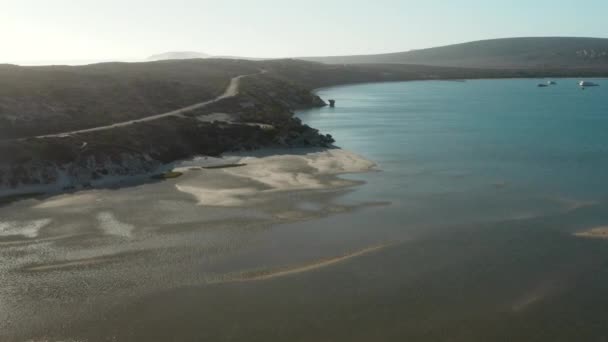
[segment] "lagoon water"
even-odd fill
[[[574,198],[596,199],[604,197],[608,180],[603,175],[608,166],[608,86],[580,90],[575,79],[561,79],[555,87],[537,88],[535,80],[478,80],[463,82],[444,82],[440,81],[368,84],[326,89],[318,93],[324,98],[335,98],[338,104],[337,108],[327,108],[300,113],[301,119],[312,126],[333,134],[340,146],[357,152],[379,163],[383,171],[382,182],[374,183],[374,189],[383,184],[389,184],[382,192],[394,193],[400,198],[406,193],[444,193],[462,191],[479,191],[487,185],[500,184],[501,188],[515,190],[522,196],[566,196]],[[407,187],[408,191],[400,191],[402,187]]]
[[[334,136],[340,146],[358,153],[378,163],[382,172],[356,177],[370,183],[352,196],[359,198],[371,198],[399,203],[399,215],[402,220],[419,216],[421,223],[447,223],[443,215],[450,214],[450,221],[465,222],[521,218],[544,215],[561,206],[578,207],[603,201],[608,193],[608,178],[603,175],[608,168],[608,87],[580,90],[575,79],[561,79],[556,86],[537,89],[535,80],[477,80],[465,82],[436,81],[369,84],[324,89],[318,93],[324,98],[336,98],[338,108],[326,108],[299,113],[304,122]],[[404,214],[413,208],[410,216]]]
[[[594,80],[606,86],[581,90],[574,79],[558,79],[556,87],[536,88],[537,80],[479,80],[463,82],[433,81],[352,85],[319,90],[320,97],[337,99],[337,107],[302,111],[297,114],[306,123],[334,136],[339,146],[378,163],[377,172],[343,175],[359,186],[309,191],[273,192],[254,196],[251,207],[219,208],[199,206],[196,196],[175,189],[214,185],[218,188],[235,182],[224,173],[213,185],[197,170],[180,179],[115,190],[96,190],[48,199],[22,201],[0,208],[0,267],[0,340],[174,341],[608,341],[608,240],[576,238],[573,233],[608,224],[608,81]],[[302,160],[293,158],[273,170],[294,170]],[[306,175],[286,176],[273,180],[281,184],[308,179]],[[259,183],[240,180],[249,192]],[[22,231],[21,239],[10,235]]]
[[[378,276],[377,280],[390,278],[401,285],[393,287],[395,304],[380,304],[389,314],[383,317],[393,323],[380,322],[386,338],[408,337],[418,341],[572,341],[576,340],[603,341],[608,339],[608,302],[608,240],[582,240],[572,236],[572,232],[608,225],[608,90],[605,80],[593,80],[605,86],[581,90],[574,79],[560,79],[554,87],[538,88],[536,84],[547,80],[514,79],[455,82],[434,81],[354,85],[322,89],[318,93],[323,99],[336,99],[337,107],[303,111],[298,116],[306,123],[334,136],[340,146],[378,162],[381,172],[354,176],[368,183],[344,199],[358,201],[390,201],[391,206],[353,215],[350,220],[352,227],[408,235],[412,242],[401,247],[389,257],[376,259],[379,272],[395,272],[390,276]]]

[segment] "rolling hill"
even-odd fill
[[[323,57],[305,57],[299,59],[332,64],[353,64],[370,63],[411,64],[454,67],[496,68],[537,68],[541,67],[574,69],[579,68],[608,68],[608,39],[600,38],[551,37],[531,37],[527,38],[513,38],[486,40],[419,50],[384,54]]]
[[[80,66],[55,66],[23,67],[11,65],[0,65],[0,137],[4,138],[27,135],[37,135],[91,127],[148,116],[182,107],[214,98],[224,91],[231,77],[258,72],[259,67],[248,62],[232,60],[202,59],[163,61],[141,63],[105,63]]]

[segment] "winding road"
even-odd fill
[[[263,74],[267,72],[267,70],[261,70],[260,72],[252,74],[242,75],[232,78],[228,86],[222,95],[210,100],[192,105],[168,112],[137,119],[101,126],[85,129],[45,135],[36,136],[32,138],[49,138],[66,137],[74,134],[85,133],[107,130],[139,123],[147,122],[173,116],[178,116],[191,111],[202,108],[225,99],[237,96],[239,93],[240,80],[246,77]],[[21,138],[20,140],[25,139],[29,139],[27,138]]]

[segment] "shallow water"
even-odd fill
[[[604,197],[606,180],[602,173],[608,166],[608,86],[579,90],[574,79],[563,79],[555,86],[537,89],[535,80],[476,80],[463,83],[442,81],[368,84],[326,89],[318,93],[324,98],[336,98],[338,105],[336,109],[326,108],[299,113],[305,123],[334,135],[340,146],[357,152],[379,163],[384,173],[372,186],[390,196],[398,199],[413,193],[426,194],[477,190],[485,186],[518,189],[519,194],[559,195],[596,199]],[[389,191],[402,186],[408,187],[408,191]]]
[[[574,232],[608,224],[608,178],[608,86],[579,90],[575,80],[561,79],[556,87],[536,88],[540,80],[486,80],[462,82],[415,82],[355,85],[320,90],[321,97],[337,99],[337,107],[298,112],[303,121],[335,137],[339,145],[378,163],[379,171],[341,176],[358,182],[329,190],[291,191],[252,196],[247,207],[219,208],[201,206],[197,191],[176,191],[177,185],[209,189],[228,185],[253,190],[275,184],[297,184],[308,177],[288,175],[265,182],[233,179],[224,174],[209,185],[196,170],[180,179],[116,190],[98,190],[41,200],[27,200],[0,208],[0,340],[179,341],[600,341],[608,340],[608,241],[574,237]],[[16,230],[25,232],[20,238],[10,237]]]

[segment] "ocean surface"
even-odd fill
[[[541,80],[431,81],[351,85],[318,90],[320,97],[337,100],[336,108],[313,109],[296,113],[304,122],[334,136],[339,146],[377,163],[376,171],[342,175],[352,187],[254,194],[245,202],[239,191],[259,188],[261,183],[210,171],[192,171],[178,179],[117,189],[98,189],[48,198],[24,200],[0,207],[0,340],[165,341],[608,341],[608,240],[576,237],[574,233],[608,225],[608,80],[593,80],[603,86],[581,90],[574,79],[556,79],[557,85],[538,89]],[[254,174],[282,185],[314,180],[306,174],[306,161],[292,156]],[[222,196],[249,204],[232,207],[202,207],[198,201],[217,197],[226,186],[235,188]],[[294,150],[276,153],[301,154],[306,152]]]

